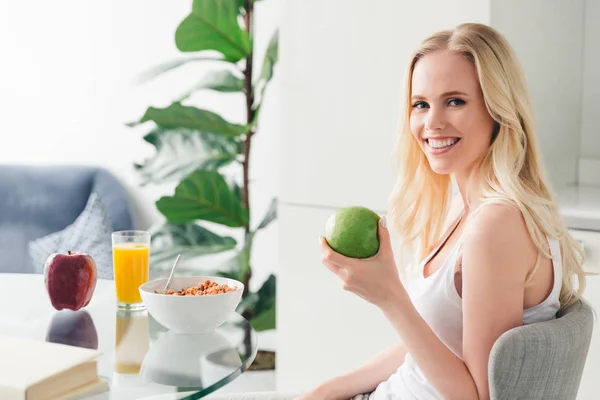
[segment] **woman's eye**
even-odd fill
[[[458,106],[463,105],[466,103],[462,100],[458,99],[451,99],[448,101],[448,105],[453,106]]]
[[[413,108],[415,108],[419,109],[428,107],[427,103],[426,103],[422,101],[418,101],[413,104]]]

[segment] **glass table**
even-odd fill
[[[222,387],[242,374],[254,360],[257,350],[257,337],[252,325],[238,313],[233,313],[227,322],[212,332],[200,335],[184,335],[171,333],[155,321],[146,311],[124,312],[117,309],[113,281],[98,280],[92,300],[88,306],[78,311],[66,310],[58,311],[52,307],[45,289],[43,275],[17,274],[0,274],[0,333],[20,337],[98,349],[103,354],[98,360],[98,374],[109,382],[110,391],[85,399],[94,400],[128,400],[132,399],[173,400],[191,400],[203,397]]]

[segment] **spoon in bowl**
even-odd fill
[[[162,293],[166,293],[170,286],[171,282],[173,276],[177,265],[180,258],[180,254],[179,253],[175,260],[169,277],[165,287]]]

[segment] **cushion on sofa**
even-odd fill
[[[95,261],[98,269],[98,278],[105,279],[113,279],[111,235],[111,227],[104,207],[98,195],[94,192],[90,196],[85,208],[72,224],[61,230],[29,242],[29,254],[36,273],[43,273],[45,261],[53,253],[81,252],[89,254]]]

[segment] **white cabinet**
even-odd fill
[[[383,213],[393,184],[394,171],[390,161],[397,132],[403,89],[403,78],[410,53],[422,39],[432,32],[453,27],[462,22],[484,22],[500,30],[512,44],[523,66],[532,96],[543,158],[562,206],[563,215],[577,237],[583,239],[590,256],[587,266],[591,269],[599,268],[600,244],[591,230],[600,231],[600,133],[596,119],[600,112],[600,27],[600,0],[461,0],[457,1],[433,0],[427,3],[384,0],[373,2],[350,2],[346,0],[305,0],[284,2],[280,38],[281,126],[280,263],[278,273],[278,390],[301,390],[358,365],[395,341],[395,335],[378,310],[353,295],[343,292],[336,278],[320,264],[317,241],[326,219],[339,206],[362,205]],[[596,330],[582,386],[583,400],[600,397],[593,387],[593,377],[600,375],[600,327]],[[592,304],[600,312],[600,281],[599,277],[589,277],[587,294]]]
[[[584,267],[585,271],[589,273],[600,274],[600,232],[588,231],[576,229],[571,229],[570,232],[573,237],[583,246],[585,255]],[[589,276],[587,280],[589,282],[595,282],[594,276]]]
[[[600,372],[600,325],[596,321],[594,328],[592,339],[587,358],[578,395],[578,400],[585,400],[598,398],[598,391],[597,379]],[[586,259],[584,265],[586,272],[600,274],[600,232],[596,232],[580,230],[571,230],[572,235],[583,245]],[[600,312],[600,276],[589,276],[586,281],[587,283],[584,295],[584,299],[591,304],[597,313]]]

